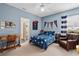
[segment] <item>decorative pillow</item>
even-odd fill
[[[50,35],[50,34],[54,35],[54,32],[50,31],[46,31],[45,33],[46,35]]]
[[[49,34],[49,36],[52,36],[52,34]]]
[[[44,33],[40,33],[37,35],[42,35]]]
[[[51,33],[53,36],[55,32],[53,31],[54,32],[50,31],[45,31],[40,33],[37,35],[42,35],[42,34],[46,35],[50,35]]]
[[[37,35],[41,35],[45,33],[44,32],[41,32]]]

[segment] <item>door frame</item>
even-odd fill
[[[21,36],[20,35],[21,40],[23,37],[22,36],[23,32],[21,32],[22,29],[23,31],[22,27],[21,22],[23,19],[26,19],[26,22],[28,19],[29,25],[29,31],[28,29],[29,35],[28,40],[30,40],[30,19],[23,17],[21,17],[20,24],[20,34]]]

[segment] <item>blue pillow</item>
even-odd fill
[[[49,36],[52,36],[52,34],[49,34]]]
[[[54,35],[54,32],[50,31],[45,32],[46,35],[50,35],[50,34]]]
[[[44,32],[41,32],[37,35],[41,35],[45,33]]]

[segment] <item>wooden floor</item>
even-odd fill
[[[69,51],[69,52],[59,46],[58,44],[54,43],[48,47],[48,49],[46,51],[42,49],[40,49],[40,48],[30,44],[27,42],[24,43],[20,46],[22,47],[18,47],[15,49],[9,49],[5,51],[2,53],[0,53],[1,56],[79,56],[79,54],[75,51],[77,50],[73,50]]]

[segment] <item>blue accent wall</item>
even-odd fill
[[[49,28],[44,28],[44,24],[42,27],[42,29],[47,30],[51,30],[57,32],[59,32],[60,34],[61,28],[61,16],[67,16],[65,15],[69,16],[67,17],[75,15],[79,15],[79,7],[77,8],[73,8],[75,9],[68,10],[58,13],[50,15],[43,17],[42,16],[43,23],[43,25],[45,21],[51,21],[49,22],[56,20],[57,20],[58,24],[58,28],[56,27],[51,28],[53,29]]]
[[[38,34],[41,29],[41,18],[37,16],[27,12],[25,12],[19,9],[9,5],[5,4],[2,4],[1,2],[0,7],[0,20],[12,20],[16,22],[16,28],[12,29],[4,29],[6,30],[0,29],[0,35],[13,34],[13,33],[16,34],[20,34],[20,23],[21,17],[22,17],[26,18],[30,20],[30,26],[31,24],[30,30],[30,34],[33,35]],[[32,30],[32,21],[34,20],[38,20],[39,24],[38,22],[38,30]]]
[[[0,4],[0,20],[12,20],[16,22],[16,28],[12,29],[6,29],[4,30],[0,29],[0,35],[13,34],[13,33],[20,34],[20,21],[21,17],[22,17],[26,18],[30,20],[30,26],[31,24],[30,31],[31,36],[34,35],[38,34],[40,32],[41,28],[46,30],[50,30],[58,32],[60,32],[61,27],[60,26],[61,20],[61,16],[63,16],[68,15],[66,16],[78,15],[79,13],[79,8],[76,8],[69,10],[58,13],[46,16],[41,18],[37,16],[27,12],[25,12],[19,9],[9,5],[5,4]],[[44,25],[44,21],[50,21],[50,22],[55,20],[56,20],[57,20],[58,26],[58,28],[56,27],[51,28],[53,29],[49,28],[44,28],[43,23]],[[32,23],[34,20],[38,20],[39,21],[38,26],[38,30],[32,30]]]

